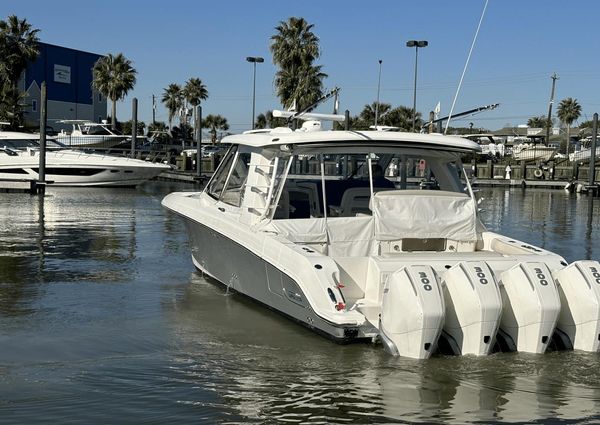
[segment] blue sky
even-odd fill
[[[412,106],[415,51],[404,46],[408,39],[428,39],[429,47],[419,50],[417,109],[426,115],[440,101],[443,115],[448,114],[485,0],[430,0],[426,2],[381,0],[376,2],[350,0],[292,1],[237,0],[203,1],[118,1],[86,2],[70,0],[3,0],[0,6],[0,17],[16,14],[41,30],[40,39],[45,42],[101,54],[121,52],[132,61],[138,72],[138,82],[127,98],[118,104],[118,118],[129,119],[132,97],[138,97],[141,120],[151,122],[151,95],[159,96],[170,82],[184,83],[190,77],[199,77],[208,88],[210,97],[203,105],[203,114],[221,114],[228,119],[233,133],[243,131],[251,125],[252,65],[245,61],[246,56],[263,56],[266,62],[257,66],[256,95],[256,113],[281,107],[272,84],[276,70],[271,61],[269,42],[277,24],[291,16],[301,16],[314,25],[314,31],[320,39],[322,52],[318,62],[329,76],[325,81],[325,88],[341,87],[340,106],[354,114],[377,98],[378,59],[383,59],[380,100],[395,105]],[[494,103],[501,103],[498,109],[455,121],[452,125],[483,127],[491,129],[526,123],[528,117],[547,114],[552,72],[557,72],[556,101],[573,96],[582,106],[582,120],[591,118],[594,112],[600,111],[600,75],[597,26],[600,2],[579,0],[566,1],[490,0],[475,49],[454,112]],[[167,111],[159,104],[156,119],[167,121]],[[321,111],[331,112],[330,102],[321,107]]]

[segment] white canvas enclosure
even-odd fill
[[[375,225],[375,239],[383,241],[404,238],[445,238],[463,242],[473,241],[477,240],[476,227],[476,205],[472,198],[465,194],[443,191],[432,191],[406,190],[404,191],[387,191],[375,193],[371,199],[371,204]]]

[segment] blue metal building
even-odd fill
[[[48,125],[58,129],[69,127],[58,123],[59,120],[69,119],[88,120],[94,122],[100,122],[107,119],[107,99],[98,92],[92,88],[92,70],[95,62],[103,56],[96,54],[44,43],[39,43],[39,49],[40,53],[35,61],[29,64],[21,80],[21,88],[26,94],[25,121],[28,126],[39,126],[39,115],[40,89],[42,81],[46,81],[48,102]]]

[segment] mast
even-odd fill
[[[555,74],[557,73],[553,73],[552,77],[551,75],[552,83],[551,95],[550,97],[548,113],[546,125],[546,139],[545,144],[548,145],[550,136],[551,119],[552,105],[553,107],[555,88],[556,80],[560,78]]]

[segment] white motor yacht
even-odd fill
[[[126,140],[129,136],[120,134],[110,129],[110,125],[106,122],[98,123],[91,122],[87,120],[62,120],[58,123],[65,124],[69,124],[73,127],[70,133],[63,130],[56,136],[57,141],[68,147],[77,148],[111,148]]]
[[[461,163],[461,155],[481,151],[477,143],[461,138],[438,135],[380,131],[294,131],[284,128],[225,137],[223,141],[233,145],[202,192],[175,192],[163,198],[162,205],[183,218],[187,226],[194,266],[230,289],[251,298],[328,337],[343,342],[368,339],[381,343],[392,354],[422,359],[441,349],[458,354],[486,355],[495,350],[543,353],[549,345],[596,352],[600,345],[600,263],[593,261],[566,262],[559,254],[487,230],[478,218],[477,202]],[[320,128],[308,121],[302,129]]]
[[[134,186],[142,183],[157,176],[163,171],[170,169],[169,165],[152,163],[135,159],[107,155],[103,155],[68,149],[54,140],[48,138],[46,156],[46,181],[55,186]],[[0,131],[0,180],[38,180],[40,143],[39,134],[31,134],[18,132]]]

